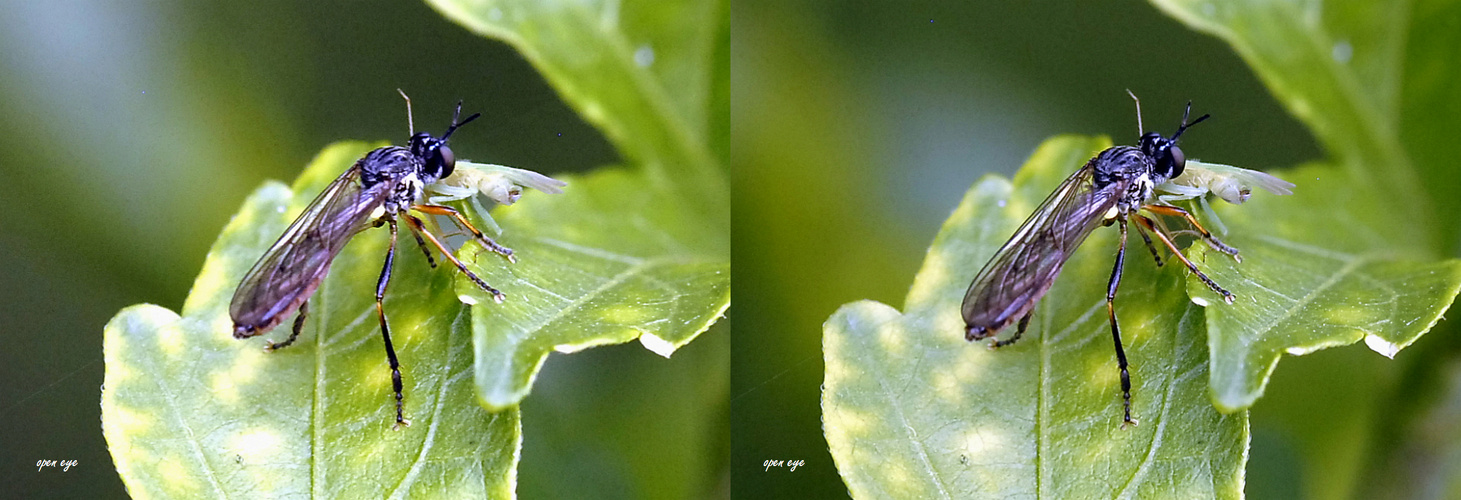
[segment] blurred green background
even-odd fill
[[[247,195],[266,179],[289,181],[328,143],[347,139],[404,141],[408,132],[399,87],[413,98],[417,130],[442,131],[458,98],[485,116],[451,138],[457,157],[553,173],[581,171],[620,161],[613,147],[563,103],[532,67],[507,45],[472,35],[419,2],[57,2],[0,0],[0,150],[0,260],[0,445],[0,490],[13,497],[117,497],[124,494],[100,431],[101,329],[125,305],[148,302],[179,309],[214,237]],[[723,324],[667,361],[635,344],[602,348],[548,361],[523,406],[524,445],[518,490],[523,497],[667,498],[723,496],[728,492],[726,394],[728,326]],[[80,461],[67,472],[35,469],[40,459]],[[622,411],[627,398],[634,400],[636,412]]]
[[[847,495],[823,438],[820,419],[821,324],[843,303],[870,298],[899,308],[936,230],[972,184],[986,174],[1009,175],[1048,136],[1065,133],[1108,134],[1120,145],[1137,139],[1134,108],[1125,88],[1141,97],[1146,129],[1172,133],[1189,98],[1195,114],[1215,115],[1182,138],[1187,157],[1263,170],[1287,167],[1325,156],[1308,131],[1279,105],[1244,62],[1223,41],[1190,30],[1145,2],[847,2],[816,0],[784,2],[739,1],[732,13],[732,106],[733,233],[737,319],[732,358],[732,470],[736,496],[745,498],[838,497]],[[1418,497],[1441,498],[1460,458],[1456,394],[1437,399],[1454,376],[1455,326],[1444,322],[1392,362],[1359,345],[1283,359],[1252,415],[1252,446],[1246,488],[1252,498],[1335,498],[1399,488]],[[805,460],[798,470],[762,467],[765,460]],[[1453,196],[1458,186],[1431,186],[1436,194]]]

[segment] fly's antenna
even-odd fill
[[[408,113],[408,137],[414,136],[414,132],[413,115],[411,107],[411,100],[399,87],[397,90],[400,95],[405,99]]]
[[[1144,132],[1144,128],[1142,124],[1142,117],[1139,100],[1130,89],[1126,89],[1128,94],[1135,102],[1137,114],[1138,122],[1138,136],[1140,137]]]
[[[1190,123],[1186,122],[1190,114],[1191,101],[1189,101],[1185,110],[1181,125],[1177,131],[1172,137],[1171,139],[1174,143],[1185,130],[1207,119],[1212,115],[1206,113]]]
[[[452,124],[441,138],[444,141],[448,139],[453,132],[461,126],[466,124],[481,116],[481,113],[475,113],[468,117],[464,120],[458,121],[463,103],[459,100],[456,110],[453,117]]]

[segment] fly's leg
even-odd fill
[[[503,293],[492,287],[472,272],[459,260],[431,233],[427,231],[422,220],[404,211],[400,213],[406,220],[412,230],[422,235],[428,240],[451,262],[476,284],[482,289],[492,295],[496,302],[501,303],[505,297]]]
[[[1133,218],[1140,224],[1157,236],[1176,256],[1180,261],[1211,289],[1222,296],[1225,303],[1232,304],[1235,297],[1228,291],[1224,289],[1202,272],[1176,248],[1174,242],[1159,229],[1151,219],[1139,214],[1134,214]]]
[[[426,246],[426,244],[419,235],[413,232],[415,239],[426,258],[429,265],[434,269],[437,265],[430,251]],[[374,221],[372,227],[377,228],[387,224],[387,219],[383,217]],[[409,106],[409,98],[408,100],[408,108]]]
[[[991,350],[996,349],[1010,345],[1019,340],[1022,335],[1026,330],[1033,311],[1026,313],[1018,323],[1015,334],[1007,340],[1001,340],[993,339],[988,346]]]
[[[1107,302],[1108,313],[1119,367],[1124,404],[1124,416],[1123,427],[1136,425],[1137,421],[1131,417],[1131,387],[1128,363],[1120,336],[1118,322],[1114,307],[1114,301],[1123,271],[1127,232],[1127,226],[1126,219],[1118,219],[1120,230],[1118,253],[1108,287]]]
[[[420,204],[412,207],[413,210],[428,214],[450,216],[460,225],[470,231],[477,240],[486,248],[505,257],[509,262],[516,263],[512,250],[497,243],[476,228],[458,211],[450,207],[441,205]]]
[[[412,233],[419,247],[423,252],[426,257],[428,263],[433,269],[437,267],[437,265],[431,253],[422,237],[417,232],[413,231]]]
[[[300,334],[302,330],[308,311],[308,299],[301,306],[294,322],[290,336],[284,341],[280,343],[275,343],[270,341],[266,344],[265,351],[269,352],[284,348],[294,343]]]
[[[1187,211],[1179,207],[1162,205],[1145,205],[1144,209],[1155,214],[1181,217],[1193,226],[1207,244],[1213,248],[1234,258],[1236,262],[1241,262],[1239,250],[1222,242],[1215,237],[1206,229]]]
[[[393,428],[397,430],[411,423],[403,417],[403,385],[399,362],[391,339],[386,315],[384,310],[383,299],[390,279],[397,239],[397,222],[392,218],[387,220],[390,230],[390,244],[377,285],[375,301],[385,348],[392,373],[392,381],[396,403],[396,423]]]
[[[1159,253],[1150,237],[1142,227],[1141,225],[1137,225],[1137,231],[1142,238],[1146,246],[1150,251],[1156,262],[1156,267],[1162,267],[1164,263]]]

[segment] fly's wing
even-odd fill
[[[235,325],[234,336],[241,338],[267,332],[300,306],[313,293],[327,273],[330,263],[352,236],[362,228],[373,211],[380,206],[392,187],[392,182],[380,182],[364,189],[361,182],[361,168],[358,162],[328,186],[304,211],[243,278],[231,301],[230,313]]]
[[[1063,182],[1033,213],[975,277],[966,293],[961,309],[970,339],[979,339],[994,334],[1030,311],[1049,289],[1068,258],[1090,233],[1101,224],[1105,215],[1115,204],[1126,182],[1115,182],[1098,190],[1093,183],[1094,158]]]

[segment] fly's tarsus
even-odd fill
[[[1209,246],[1234,258],[1236,262],[1241,262],[1239,250],[1226,244],[1219,240],[1196,220],[1187,210],[1174,206],[1153,204],[1142,207],[1146,210],[1155,214],[1179,217],[1183,218]]]
[[[308,312],[308,299],[301,306],[292,325],[291,333],[284,342],[277,343],[270,341],[266,343],[265,352],[271,352],[292,345],[298,338],[303,328]]]
[[[1026,330],[1032,314],[1032,312],[1027,312],[1018,323],[1015,334],[1009,338],[1005,340],[992,339],[988,345],[989,349],[994,350],[1013,344],[1018,341]]]

